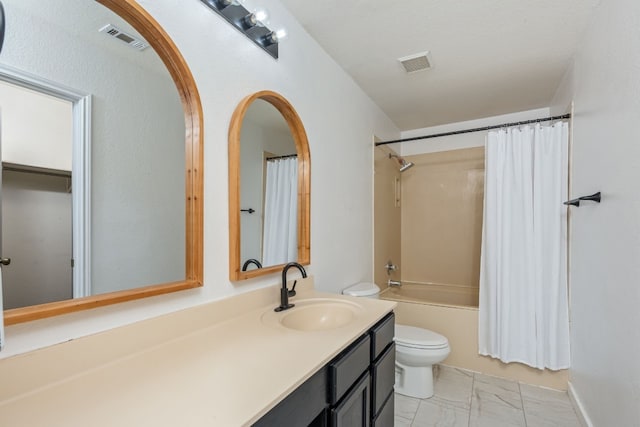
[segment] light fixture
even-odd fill
[[[278,29],[280,30],[272,31],[264,37],[263,42],[265,44],[269,45],[274,43],[278,43],[287,37],[287,33],[285,29]]]
[[[264,9],[258,8],[251,12],[244,7],[244,0],[200,0],[207,6],[222,17],[256,44],[276,59],[278,58],[278,45],[286,36],[286,32],[283,28],[275,31],[268,28],[269,20],[269,13]]]
[[[249,14],[242,19],[247,27],[255,27],[253,26],[265,27],[268,23],[269,15],[267,10],[260,8]]]

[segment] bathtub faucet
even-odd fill
[[[395,287],[401,287],[402,285],[401,281],[397,281],[389,279],[388,282],[388,286],[390,287],[394,286]]]

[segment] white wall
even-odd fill
[[[145,284],[175,281],[185,277],[185,246],[184,229],[172,225],[185,223],[184,144],[184,116],[178,94],[169,74],[158,56],[150,49],[140,52],[97,31],[108,22],[126,30],[128,25],[112,13],[96,14],[94,9],[103,7],[94,2],[71,0],[44,3],[37,0],[4,0],[7,30],[0,63],[90,95],[92,99],[91,130],[91,209],[92,293],[96,294],[139,286]]]
[[[399,138],[399,131],[387,117],[311,38],[277,0],[268,3],[273,27],[286,27],[290,35],[280,46],[280,59],[275,61],[198,1],[181,2],[176,0],[139,0],[140,4],[159,21],[181,50],[197,82],[204,110],[205,164],[205,247],[204,252],[205,286],[199,289],[8,327],[7,345],[0,358],[157,315],[222,298],[279,282],[278,274],[237,283],[228,281],[228,205],[227,133],[232,112],[239,101],[248,94],[263,89],[275,90],[285,96],[297,110],[308,133],[311,156],[311,264],[307,271],[315,277],[315,284],[322,290],[337,292],[347,285],[362,280],[372,280],[372,195],[373,135],[386,139]]]
[[[548,107],[526,111],[488,117],[485,118],[411,130],[401,132],[401,138],[409,138],[483,127],[547,117],[551,114]],[[406,156],[460,149],[484,146],[487,132],[483,131],[427,139],[410,141],[397,144],[391,144],[391,146],[396,146],[400,145],[400,152],[402,156]]]
[[[571,69],[557,93],[552,112],[563,113],[573,98],[575,105],[573,144],[572,197],[603,191],[602,204],[586,203],[579,208],[572,208],[570,249],[571,325],[572,363],[570,374],[571,386],[594,426],[635,426],[640,425],[640,291],[638,283],[640,275],[640,127],[637,122],[640,114],[640,4],[637,0],[614,0],[600,3]]]

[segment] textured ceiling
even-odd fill
[[[549,106],[554,94],[587,25],[592,12],[601,0],[364,0],[281,0],[314,38],[386,113],[401,130],[405,130],[461,121]],[[408,75],[396,59],[408,55],[431,50],[434,68]]]

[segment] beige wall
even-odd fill
[[[387,156],[392,150],[383,146],[374,148],[374,281],[382,288],[386,288],[388,278],[387,271],[384,267],[389,259],[400,268],[401,262],[401,215],[400,200],[396,201],[396,187],[401,188],[396,184],[396,180],[400,180],[400,173],[396,162]],[[400,280],[401,269],[392,273],[390,277],[395,280]]]
[[[442,364],[468,369],[474,371],[531,384],[552,388],[558,390],[567,390],[568,380],[568,370],[559,371],[539,370],[517,363],[506,364],[498,360],[478,354],[478,310],[473,308],[457,308],[424,304],[399,302],[395,310],[397,323],[426,328],[446,336],[450,343],[451,353]]]
[[[464,149],[416,155],[405,158],[416,165],[402,175],[402,210],[401,227],[402,281],[424,282],[478,287],[479,275],[484,188],[484,147]]]

